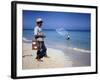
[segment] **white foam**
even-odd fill
[[[77,51],[83,52],[90,53],[90,50],[88,50],[77,48],[73,48],[69,47],[69,49],[71,49]]]
[[[27,38],[23,37],[23,41],[28,42],[32,42],[32,40],[28,40]]]

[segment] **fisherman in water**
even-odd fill
[[[69,34],[68,36],[67,34],[67,40],[71,39],[70,38]]]
[[[47,49],[44,42],[45,35],[44,35],[42,30],[43,20],[41,18],[37,18],[36,21],[36,27],[34,29],[34,35],[36,40],[38,44],[38,47],[36,59],[39,61],[44,61],[42,60],[41,59],[41,58],[46,57],[48,57],[46,52],[47,50]]]

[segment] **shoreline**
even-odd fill
[[[39,62],[35,59],[36,55],[36,50],[32,50],[31,47],[31,43],[29,43],[23,42],[23,51],[22,56],[23,54],[22,61],[22,68],[25,69],[35,69],[50,68],[56,68],[71,67],[77,67],[86,66],[90,66],[90,53],[86,53],[82,52],[81,53],[78,51],[67,49],[63,51],[56,49],[48,47],[47,48],[47,53],[50,58],[42,58],[43,62]]]

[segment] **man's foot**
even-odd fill
[[[34,58],[37,59],[38,59],[38,57]]]
[[[42,62],[44,61],[40,59],[38,55],[35,59],[38,59],[36,60]]]
[[[36,59],[38,60],[37,61],[42,62],[44,61],[40,59]]]

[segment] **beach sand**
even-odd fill
[[[49,58],[42,58],[43,62],[40,62],[35,59],[36,57],[36,50],[32,50],[31,43],[27,43],[23,42],[22,58],[22,69],[35,69],[50,68],[58,68],[69,67],[73,67],[86,66],[90,66],[90,53],[81,53],[77,51],[68,49],[69,50],[65,49],[67,50],[64,52],[60,50],[52,48],[48,48],[47,46],[47,56],[48,54]],[[67,51],[67,54],[66,52]]]

